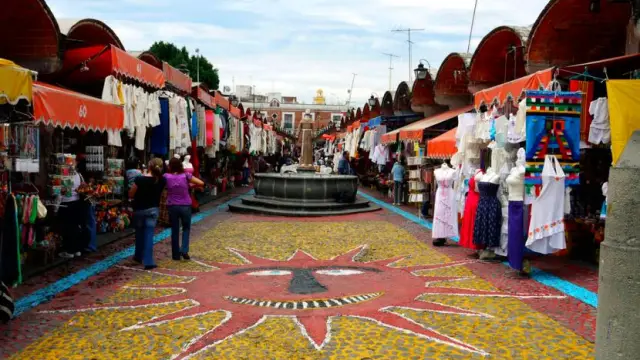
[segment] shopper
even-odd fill
[[[242,182],[242,187],[249,187],[250,169],[249,155],[248,154],[245,158],[242,171],[243,171],[242,176],[243,177]]]
[[[159,207],[161,196],[167,182],[162,175],[163,164],[161,159],[155,158],[148,163],[148,172],[144,175],[136,178],[133,185],[129,191],[129,196],[133,201],[135,234],[135,246],[134,261],[142,263],[147,271],[157,267],[154,260],[153,253],[153,240],[155,227],[159,216]]]
[[[405,177],[405,169],[402,163],[402,159],[398,158],[392,169],[392,173],[394,184],[394,205],[398,206],[402,202],[404,175]]]
[[[349,175],[350,173],[349,157],[349,153],[347,151],[343,152],[342,157],[339,161],[338,166],[338,174],[341,175]]]
[[[127,184],[127,190],[129,190],[133,185],[137,177],[143,175],[141,168],[140,161],[135,158],[130,158],[126,164],[126,173],[125,173]]]
[[[190,196],[190,183],[201,188],[205,184],[199,179],[184,171],[183,163],[178,159],[170,159],[169,166],[169,172],[163,176],[166,181],[167,191],[167,205],[171,226],[172,260],[179,260],[182,258],[186,260],[190,260],[189,251],[190,233],[192,209],[192,200]],[[180,226],[182,223],[182,246],[180,246]]]

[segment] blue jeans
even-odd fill
[[[85,229],[88,234],[88,240],[87,250],[93,252],[97,251],[97,246],[96,237],[97,233],[95,211],[95,206],[91,204],[87,204],[87,220],[85,224]]]
[[[399,181],[394,181],[394,203],[396,204],[400,204],[402,200],[402,196],[403,192],[402,193],[403,187],[403,183]]]
[[[249,183],[250,169],[248,168],[243,168],[243,177],[242,184],[244,185],[248,185]]]
[[[153,240],[155,227],[159,216],[159,208],[148,208],[150,209],[141,210],[134,212],[134,224],[136,232],[135,237],[135,250],[134,259],[141,261],[146,266],[151,266],[155,265],[153,254]]]
[[[167,206],[171,227],[172,258],[176,261],[180,259],[181,254],[188,254],[189,250],[191,219],[192,211],[191,206],[177,206]],[[182,245],[180,248],[180,222],[182,225]]]

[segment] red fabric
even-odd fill
[[[194,138],[194,140],[192,140],[192,145],[191,150],[192,148],[191,154],[191,158],[190,160],[194,169],[194,172],[195,176],[199,177],[200,175],[200,170],[199,166],[200,166],[199,162],[197,146],[197,142]]]
[[[471,177],[469,181],[469,190],[466,201],[464,211],[462,223],[462,227],[460,231],[460,240],[459,245],[465,248],[477,250],[479,247],[473,243],[473,237],[476,214],[480,196],[476,190],[475,177]]]
[[[592,118],[589,112],[589,104],[593,101],[594,95],[594,82],[590,81],[570,80],[570,91],[575,92],[582,92],[582,108],[580,126],[580,134],[581,140],[587,142]]]
[[[205,129],[206,133],[206,146],[213,146],[214,130],[214,112],[211,110],[206,110],[205,113],[206,125]]]

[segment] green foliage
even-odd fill
[[[201,56],[198,62],[197,56],[191,56],[184,45],[181,49],[171,43],[160,41],[153,44],[149,51],[151,52],[161,60],[166,62],[178,69],[187,68],[192,79],[197,82],[197,67],[199,62],[199,77],[201,82],[206,84],[210,90],[218,90],[219,82],[218,71],[205,57]]]

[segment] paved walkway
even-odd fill
[[[531,280],[513,278],[505,266],[477,262],[456,246],[432,248],[428,229],[386,209],[376,213],[346,217],[315,219],[288,219],[233,215],[227,212],[214,212],[194,225],[193,262],[171,262],[166,240],[156,245],[160,268],[153,272],[145,272],[126,259],[58,294],[50,301],[30,309],[8,325],[0,328],[0,358],[27,359],[495,359],[593,359],[595,309],[575,298]]]

